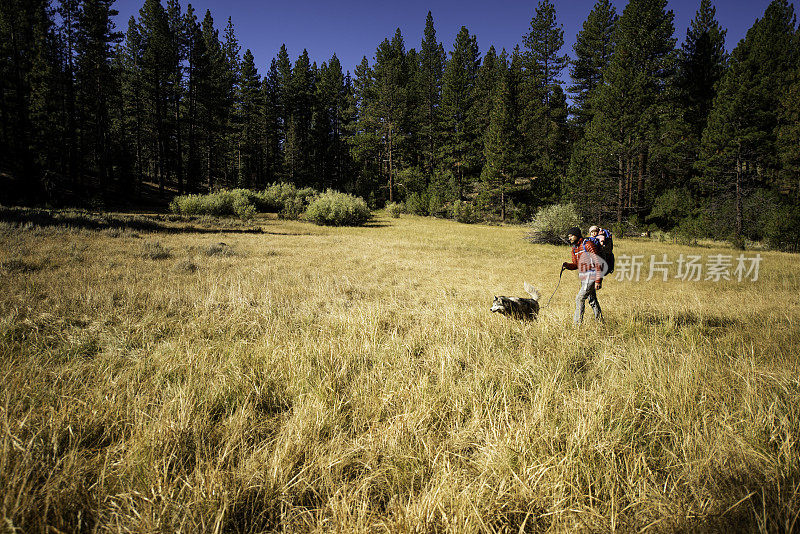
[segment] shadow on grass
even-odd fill
[[[389,227],[392,225],[387,223],[383,220],[373,220],[366,222],[363,226],[363,227],[370,228],[384,228]]]
[[[192,221],[180,216],[168,215],[133,215],[104,213],[76,210],[48,210],[28,208],[16,208],[0,207],[0,222],[22,226],[31,225],[41,227],[53,227],[74,228],[98,231],[112,229],[179,234],[177,233],[228,233],[257,234],[268,233],[278,235],[298,235],[294,234],[266,232],[260,227],[245,226],[245,224],[238,221],[219,221],[220,226],[202,227],[186,223]]]
[[[689,327],[693,326],[709,328],[729,328],[742,326],[742,321],[738,319],[718,316],[710,316],[706,315],[702,316],[696,313],[689,312],[667,313],[660,313],[655,310],[647,310],[634,312],[633,320],[638,323],[642,323],[650,325],[673,325],[677,327]]]

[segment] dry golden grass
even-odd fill
[[[521,227],[467,226],[448,221],[403,216],[399,219],[383,217],[367,228],[323,228],[297,222],[260,219],[265,234],[143,233],[0,226],[0,507],[5,529],[114,532],[407,531],[797,531],[800,527],[800,309],[798,257],[765,251],[758,282],[607,281],[600,293],[606,324],[571,325],[577,278],[568,271],[551,304],[534,323],[511,320],[488,312],[494,294],[523,296],[523,281],[531,281],[548,301],[568,248],[527,244]],[[616,254],[707,254],[733,252],[620,239]]]

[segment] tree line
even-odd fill
[[[236,187],[258,189],[276,181],[362,195],[374,206],[401,201],[413,212],[439,215],[463,205],[485,219],[527,221],[539,206],[573,201],[586,218],[622,227],[656,227],[689,235],[778,240],[800,224],[800,39],[792,3],[774,0],[729,55],[711,0],[702,0],[680,47],[666,0],[630,0],[620,15],[609,0],[598,0],[584,22],[574,45],[574,61],[565,53],[563,32],[552,0],[539,1],[527,32],[513,50],[479,49],[477,37],[462,26],[448,52],[438,40],[430,11],[419,48],[408,48],[399,29],[351,72],[344,72],[336,55],[318,66],[305,51],[292,61],[284,45],[261,72],[250,49],[242,53],[231,19],[221,28],[208,10],[201,19],[190,4],[184,12],[178,0],[145,0],[138,17],[131,17],[124,33],[115,29],[113,0],[5,0],[0,6],[0,184],[0,202],[58,205],[90,201],[99,204],[153,194],[167,201],[173,195]]]

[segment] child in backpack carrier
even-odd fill
[[[590,227],[588,239],[592,241],[598,248],[600,257],[608,264],[608,271],[604,274],[607,275],[613,273],[615,260],[613,252],[613,237],[610,231],[595,225]]]

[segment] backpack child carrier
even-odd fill
[[[613,251],[613,238],[612,234],[609,230],[603,229],[601,231],[605,238],[604,240],[605,244],[601,244],[600,240],[596,237],[587,237],[596,247],[598,251],[598,255],[605,261],[608,266],[608,270],[605,274],[606,276],[612,274],[614,269],[615,259]]]

